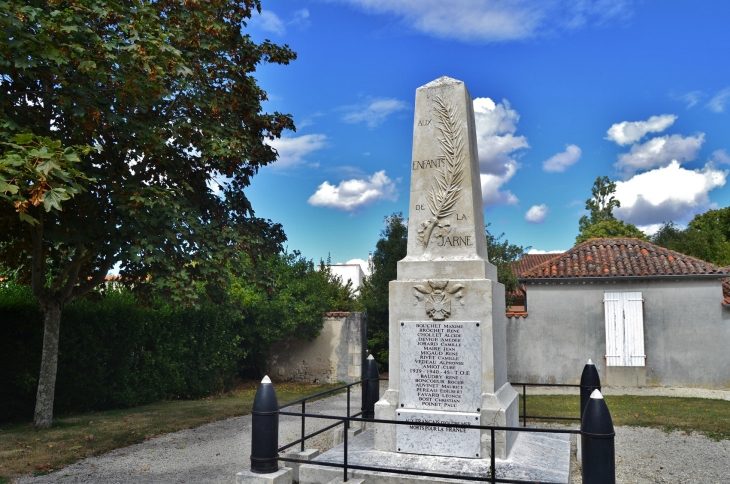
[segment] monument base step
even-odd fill
[[[352,479],[363,479],[366,484],[412,484],[439,483],[450,484],[473,483],[472,477],[488,477],[490,468],[490,459],[472,459],[398,453],[374,450],[374,433],[372,429],[368,429],[348,442],[348,465],[378,466],[402,470],[438,473],[454,475],[454,479],[447,479],[348,469],[348,483]],[[571,447],[570,434],[557,434],[529,432],[520,432],[508,458],[495,460],[496,478],[570,484]],[[343,445],[339,445],[315,458],[310,463],[301,465],[299,474],[300,484],[327,484],[337,478],[342,479],[343,469],[318,465],[316,462],[343,463]]]

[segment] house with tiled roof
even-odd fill
[[[527,272],[533,268],[556,257],[558,253],[552,253],[548,254],[525,254],[517,261],[511,264],[513,273],[517,275]],[[520,285],[512,294],[514,300],[512,305],[507,310],[507,317],[524,317],[527,315],[526,310],[526,301],[524,289],[524,285]]]
[[[578,383],[580,375],[575,372],[590,358],[596,363],[604,384],[615,386],[682,386],[730,389],[730,286],[727,269],[635,238],[589,239],[562,254],[549,254],[540,261],[533,259],[516,264],[515,268],[524,298],[520,307],[507,312],[508,369],[510,381]]]

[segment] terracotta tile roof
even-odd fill
[[[557,256],[518,275],[521,279],[553,278],[616,277],[667,276],[709,274],[724,274],[722,270],[713,264],[673,251],[658,246],[636,238],[608,238],[606,239],[590,239]]]
[[[525,254],[517,261],[511,264],[511,267],[514,273],[519,277],[519,275],[526,272],[539,265],[565,253],[553,253],[551,254]]]

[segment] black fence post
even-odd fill
[[[268,376],[265,376],[257,390],[252,409],[252,429],[251,464],[251,473],[273,473],[278,471],[278,451],[279,407],[275,390]]]
[[[601,390],[601,384],[599,375],[595,366],[591,359],[589,359],[583,370],[580,382],[580,415],[582,419],[586,405],[588,402],[594,390]]]
[[[582,482],[589,484],[616,484],[615,469],[615,434],[610,412],[599,390],[594,390],[587,403],[581,423],[582,478]]]
[[[369,355],[366,361],[365,369],[363,377],[363,386],[364,404],[362,418],[372,419],[375,418],[374,407],[379,398],[379,378],[380,378],[377,364],[372,355]]]

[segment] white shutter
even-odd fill
[[[645,366],[643,323],[643,301],[641,292],[622,292],[610,293],[606,292],[604,296],[606,339],[606,360],[607,366]]]

